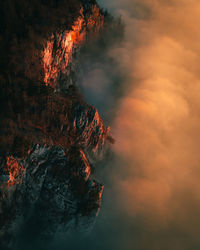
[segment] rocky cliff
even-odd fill
[[[92,229],[100,208],[103,189],[103,185],[90,177],[91,167],[82,149],[75,147],[70,148],[66,153],[62,148],[51,146],[42,146],[37,144],[32,149],[28,157],[22,160],[11,158],[10,164],[18,165],[18,173],[16,173],[14,182],[9,182],[9,176],[4,172],[1,176],[0,206],[1,216],[1,249],[18,249],[18,238],[24,234],[31,239],[40,240],[45,241],[46,239],[51,240],[55,237],[66,237],[67,234],[74,233],[80,233],[85,234]]]
[[[25,1],[11,1],[1,1],[1,21],[0,37],[2,57],[0,76],[1,95],[0,132],[0,249],[23,249],[20,239],[24,237],[36,240],[51,240],[55,237],[63,237],[71,233],[86,233],[92,229],[100,208],[103,185],[91,177],[91,173],[94,169],[90,162],[90,155],[94,159],[102,149],[106,141],[113,141],[109,135],[110,127],[105,127],[96,109],[85,102],[76,85],[74,76],[76,72],[77,62],[73,61],[73,57],[87,40],[98,35],[103,28],[104,20],[104,14],[95,1],[65,1],[59,0],[43,1],[33,1],[30,5]]]

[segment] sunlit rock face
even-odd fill
[[[60,29],[55,21],[63,22],[58,13],[63,14],[63,10],[58,8],[59,4],[66,7],[68,3],[64,1],[53,1],[41,1],[40,9],[35,2],[28,14],[26,25],[27,33],[18,34],[25,18],[24,14],[16,11],[17,29],[15,37],[11,37],[10,47],[5,47],[9,50],[8,64],[10,68],[6,72],[6,77],[0,74],[0,83],[2,87],[2,91],[9,99],[4,98],[3,103],[8,112],[8,116],[2,116],[1,132],[0,163],[0,249],[20,249],[20,243],[23,247],[23,239],[27,237],[31,241],[58,238],[74,233],[87,234],[92,228],[100,208],[103,185],[91,177],[92,167],[89,159],[91,155],[96,156],[101,150],[109,137],[110,127],[105,127],[96,108],[87,104],[78,92],[74,78],[70,76],[73,67],[76,67],[78,62],[73,63],[73,55],[77,52],[79,47],[90,38],[99,33],[103,27],[104,17],[95,1],[80,1],[76,0],[75,17],[70,17],[71,26],[61,25]],[[18,3],[13,0],[15,9],[28,8],[23,0]],[[28,22],[34,18],[35,23],[33,28]],[[48,16],[47,10],[53,14]],[[4,34],[12,34],[13,30]],[[48,27],[47,33],[42,32]],[[10,27],[16,27],[11,22]],[[4,4],[4,8],[10,7]],[[37,20],[42,21],[38,25]]]
[[[70,80],[74,81],[69,77],[73,55],[87,39],[89,36],[89,39],[93,36],[97,35],[103,27],[104,21],[104,17],[101,13],[99,8],[95,3],[94,5],[88,4],[84,4],[80,11],[78,18],[74,22],[70,30],[66,30],[53,33],[43,45],[44,49],[41,54],[43,64],[44,74],[44,83],[54,88],[59,88],[59,80],[65,81],[65,85],[71,84]]]
[[[84,19],[83,12],[81,8],[80,15],[74,23],[71,30],[62,32],[61,33],[57,32],[50,37],[47,41],[42,56],[43,56],[44,78],[44,83],[53,87],[56,87],[57,81],[60,74],[65,74],[69,71],[70,63],[72,58],[73,50],[79,46],[83,41],[85,37]]]

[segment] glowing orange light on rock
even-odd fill
[[[9,173],[9,176],[8,185],[11,186],[15,184],[17,184],[21,182],[21,178],[23,174],[24,170],[24,168],[18,163],[17,159],[16,159],[12,157],[7,157],[6,161],[7,169]]]
[[[80,15],[74,23],[72,27],[71,31],[64,31],[66,32],[52,34],[52,35],[47,42],[43,52],[44,81],[45,85],[49,85],[52,87],[56,87],[56,82],[58,78],[60,73],[66,73],[72,58],[73,51],[85,40],[86,36],[86,29],[91,32],[98,33],[103,26],[104,19],[100,12],[99,8],[95,5],[92,9],[92,14],[86,19],[83,14],[83,8],[80,12]]]
[[[49,86],[55,87],[57,78],[58,77],[60,72],[65,72],[65,71],[69,64],[71,60],[73,49],[84,40],[85,35],[83,10],[81,8],[80,15],[72,27],[72,31],[66,31],[63,33],[57,33],[52,35],[51,37],[47,42],[46,46],[44,50],[43,62],[44,68],[44,81],[46,85],[51,85]]]

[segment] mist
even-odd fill
[[[116,98],[112,80],[108,75],[108,69],[101,64],[86,77],[83,83],[88,83],[86,91],[93,92],[86,97],[90,103],[99,106],[102,115],[113,113],[110,120],[113,135],[116,141],[113,147],[113,155],[99,171],[99,177],[104,180],[105,186],[102,209],[95,228],[90,238],[96,249],[132,249],[156,250],[165,249],[184,250],[200,248],[200,181],[200,156],[199,152],[200,144],[200,56],[200,34],[198,30],[200,4],[198,0],[177,0],[173,1],[161,0],[121,0],[109,1],[99,0],[100,5],[107,9],[116,17],[121,16],[125,26],[125,36],[122,43],[109,49],[107,56],[113,59],[118,65],[118,70],[110,69],[109,72],[121,81],[122,94]],[[95,78],[99,81],[98,88],[95,82]],[[109,100],[106,106],[104,97]],[[121,73],[127,76],[121,78]]]

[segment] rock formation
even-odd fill
[[[107,139],[112,141],[109,135],[110,127],[105,127],[95,107],[88,105],[79,92],[73,76],[76,65],[73,61],[73,56],[78,50],[82,43],[87,42],[88,37],[98,34],[103,27],[104,13],[99,8],[95,0],[87,1],[70,1],[54,0],[48,1],[42,0],[33,2],[30,6],[23,0],[1,1],[1,14],[2,22],[0,35],[2,58],[0,77],[1,94],[0,153],[0,249],[17,249],[19,239],[24,233],[27,237],[44,240],[56,237],[62,237],[73,232],[85,234],[92,229],[100,208],[103,185],[91,177],[92,167],[88,155],[98,155]]]

